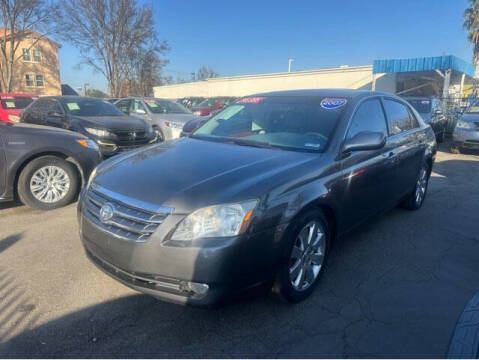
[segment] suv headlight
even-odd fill
[[[102,129],[92,128],[87,128],[86,126],[85,130],[89,133],[96,136],[101,137],[107,137],[114,136],[113,134],[106,130]]]
[[[472,124],[468,122],[462,120],[458,120],[457,124],[456,125],[457,128],[466,129],[470,129],[472,128]]]
[[[216,205],[202,208],[193,212],[180,222],[171,239],[174,240],[189,241],[201,238],[220,237],[227,237],[239,235],[245,231],[252,217],[255,208],[258,202],[257,200],[250,200],[239,203]]]

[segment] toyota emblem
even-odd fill
[[[100,220],[104,223],[108,222],[114,215],[115,213],[115,209],[112,203],[106,203],[101,207],[100,212]]]

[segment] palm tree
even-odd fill
[[[465,10],[464,15],[464,21],[463,26],[468,32],[468,37],[469,41],[473,44],[473,59],[474,65],[477,65],[479,61],[479,0],[469,0],[469,7]]]

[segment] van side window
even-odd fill
[[[402,103],[393,100],[385,99],[384,102],[385,109],[390,132],[390,135],[395,135],[413,128],[413,124],[411,119],[409,110]]]
[[[379,99],[370,99],[372,100],[367,100],[360,105],[353,117],[351,121],[350,127],[348,131],[347,139],[353,138],[355,136],[359,133],[364,132],[381,132],[387,136],[387,130],[386,121],[382,107]]]

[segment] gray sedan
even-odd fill
[[[152,123],[153,128],[156,130],[162,140],[172,140],[180,137],[184,124],[190,120],[198,117],[182,105],[165,99],[149,98],[127,98],[116,101],[115,105],[126,114],[144,119]]]
[[[463,149],[474,149],[479,150],[479,104],[475,104],[468,108],[462,117],[457,121],[453,134],[453,139],[452,152],[459,153]]]

